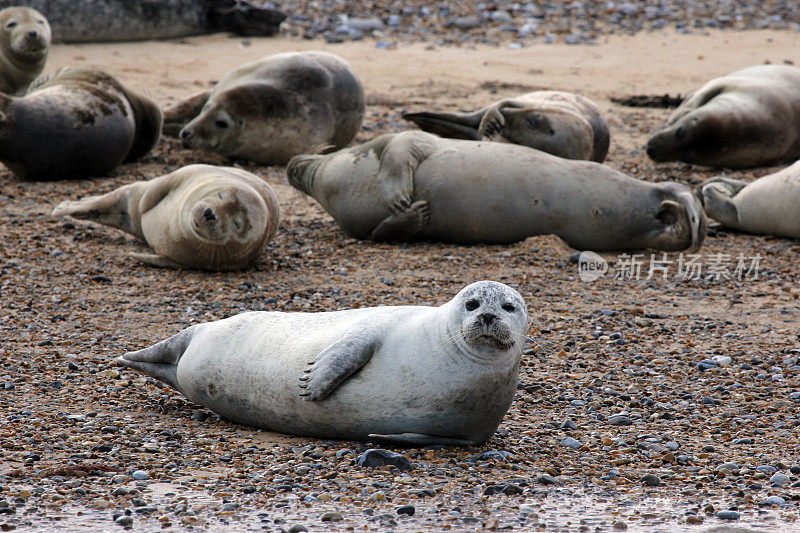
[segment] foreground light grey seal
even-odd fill
[[[422,130],[445,137],[469,140],[488,140],[518,144],[538,149],[551,154],[569,159],[590,160],[603,163],[608,151],[610,139],[608,125],[595,103],[582,95],[561,91],[536,91],[510,99],[501,100],[477,111],[466,113],[421,112],[404,114],[403,118],[417,124]]]
[[[738,168],[773,165],[800,158],[800,69],[783,65],[761,65],[743,69],[726,76],[712,80],[686,98],[670,117],[666,127],[651,137],[647,144],[647,154],[656,162],[677,161],[712,167]]]
[[[295,188],[315,198],[349,235],[376,240],[404,240],[415,239],[459,243],[511,243],[535,235],[555,234],[576,249],[597,251],[653,248],[664,250],[698,249],[706,234],[706,220],[701,206],[688,187],[675,183],[656,184],[633,179],[599,163],[562,159],[534,149],[511,144],[444,139],[422,132],[383,135],[366,144],[327,155],[301,155],[293,159],[287,168],[289,182]]]
[[[510,406],[517,388],[519,363],[527,329],[527,313],[524,301],[514,289],[498,282],[482,281],[463,288],[451,301],[439,307],[410,306],[369,308],[323,313],[247,312],[228,319],[193,326],[151,347],[117,358],[120,363],[169,384],[192,401],[205,406],[235,422],[301,436],[355,440],[378,439],[406,445],[476,445],[487,441],[493,434]]]
[[[794,164],[780,171],[760,178],[750,183],[721,177],[713,178],[705,182],[697,189],[707,215],[724,226],[754,234],[765,234],[793,238],[800,238],[800,160]]]
[[[165,133],[170,134],[190,120],[179,132],[184,147],[213,151],[231,158],[245,159],[265,164],[284,164],[293,156],[323,145],[339,148],[346,146],[359,131],[365,114],[365,99],[362,86],[346,62],[334,54],[318,51],[280,53],[241,66],[228,73],[209,91],[205,91],[165,110]]]
[[[160,138],[162,115],[160,108],[148,98],[131,90],[107,73],[89,68],[64,68],[53,76],[35,83],[22,98],[0,95],[0,160],[22,179],[39,180],[73,179],[105,175],[124,161],[133,161],[149,152]]]
[[[45,17],[36,10],[22,7],[13,7],[0,10],[0,92],[7,94],[16,95],[22,93],[43,71],[47,58],[51,37],[51,30]]]
[[[61,42],[92,42],[133,41],[176,38],[217,32],[230,31],[241,35],[266,36],[274,34],[287,15],[276,9],[254,5],[250,2],[242,0],[0,0],[0,7],[24,6],[36,9],[46,16],[52,25],[54,40]]]
[[[279,209],[277,197],[267,183],[256,176],[240,169],[205,165],[190,165],[153,180],[128,184],[105,195],[89,197],[78,201],[62,202],[53,212],[53,216],[65,216],[92,221],[123,230],[147,242],[155,254],[131,254],[135,259],[157,266],[181,266],[198,269],[225,271],[246,269],[255,262],[265,246],[275,235],[279,222]]]

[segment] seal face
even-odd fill
[[[159,107],[149,99],[127,88],[107,73],[91,68],[64,68],[51,77],[42,79],[32,86],[24,96],[19,98],[0,95],[0,160],[22,179],[37,180],[73,179],[104,175],[124,161],[132,161],[150,151],[160,138],[162,115]]]
[[[33,9],[22,7],[12,7],[0,10],[0,92],[14,95],[22,93],[44,69],[51,40],[51,31],[48,22],[42,14]]]
[[[518,144],[541,150],[560,157],[603,162],[608,152],[610,137],[608,125],[595,103],[582,95],[560,91],[536,91],[514,98],[501,100],[475,112],[459,113],[445,113],[429,112],[405,113],[402,118],[412,121],[425,131],[445,137],[469,140],[488,140]]]
[[[323,313],[248,312],[228,319],[193,326],[149,348],[118,357],[119,363],[168,383],[191,399],[239,423],[297,435],[342,439],[378,439],[406,445],[472,445],[486,442],[493,434],[512,402],[518,380],[518,369],[528,324],[526,305],[517,291],[501,283],[482,281],[466,287],[442,307],[382,307]]]
[[[647,154],[656,162],[677,161],[713,167],[742,168],[777,164],[800,157],[800,69],[783,65],[760,65],[741,70],[726,76],[712,80],[686,98],[670,117],[665,128],[652,136],[647,143]]]
[[[778,172],[760,178],[750,183],[723,177],[712,178],[698,187],[697,192],[702,202],[707,215],[724,226],[754,234],[765,234],[791,238],[800,238],[800,211],[797,207],[800,203],[800,161]]]
[[[86,198],[82,200],[63,202],[53,212],[53,216],[65,216],[92,221],[124,230],[146,241],[155,254],[131,254],[134,258],[155,266],[178,266],[208,270],[242,270],[252,265],[276,233],[280,218],[277,198],[268,184],[256,176],[239,169],[206,165],[190,165],[154,180],[126,185],[105,195]]]
[[[511,243],[534,235],[556,234],[576,249],[600,251],[654,248],[664,250],[698,249],[706,235],[706,220],[701,206],[688,187],[675,183],[654,184],[634,179],[595,162],[568,160],[513,144],[444,139],[425,133],[413,131],[381,136],[365,144],[326,155],[301,155],[292,159],[286,169],[291,186],[315,198],[350,236],[375,240],[407,240],[416,239],[457,243]]]
[[[179,135],[185,147],[215,152],[231,158],[245,159],[267,164],[284,164],[293,156],[323,145],[339,148],[346,146],[360,129],[365,113],[365,99],[362,86],[346,62],[331,53],[313,51],[276,54],[242,66],[226,74],[212,90],[201,93],[165,110],[165,133],[172,134],[180,127]]]

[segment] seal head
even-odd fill
[[[43,15],[34,9],[22,7],[10,7],[0,11],[0,91],[9,94],[21,94],[42,71],[45,65],[51,40],[51,30],[48,22]]]

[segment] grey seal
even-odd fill
[[[603,162],[609,149],[610,137],[608,125],[595,103],[582,95],[560,91],[536,91],[513,98],[504,99],[474,112],[459,113],[427,112],[405,113],[402,117],[417,124],[422,130],[445,137],[469,140],[488,140],[518,144],[541,150],[560,157]]]
[[[67,43],[133,41],[176,38],[224,31],[253,36],[269,36],[276,32],[287,15],[279,10],[243,0],[15,0],[0,0],[0,7],[23,6],[38,10],[49,20],[52,26],[54,40]]]
[[[34,83],[23,97],[13,97],[0,94],[0,160],[22,179],[39,180],[73,179],[105,175],[124,161],[133,161],[149,152],[160,138],[162,115],[160,108],[148,98],[126,87],[111,75],[97,69],[69,67]]]
[[[242,270],[253,264],[276,233],[280,217],[277,197],[269,185],[257,176],[240,169],[207,165],[190,165],[155,179],[126,185],[109,193],[80,200],[62,202],[53,212],[53,216],[70,216],[77,219],[88,220],[123,230],[145,241],[154,250],[153,254],[130,254],[136,259],[155,266],[171,267],[180,266],[198,269],[220,271]]]
[[[22,94],[27,88],[43,71],[47,59],[51,38],[51,31],[47,20],[42,14],[33,9],[21,7],[13,7],[0,10],[0,92],[12,95]]]
[[[202,92],[165,110],[165,133],[172,134],[180,127],[180,137],[185,147],[212,151],[227,157],[249,160],[265,164],[284,164],[293,156],[323,145],[339,148],[346,146],[359,131],[365,114],[365,97],[361,83],[344,60],[329,52],[310,51],[275,54],[241,66],[228,73],[209,91]]]
[[[800,158],[800,69],[784,65],[760,65],[747,68],[710,81],[698,90],[688,96],[669,118],[666,127],[652,136],[647,143],[647,154],[656,162],[678,161],[711,167],[741,168],[772,165]]]
[[[765,234],[793,238],[800,238],[800,174],[800,160],[792,165],[775,173],[760,178],[750,183],[723,177],[709,179],[697,189],[707,215],[726,227],[754,234]]]
[[[481,281],[463,288],[452,300],[438,307],[412,306],[380,307],[321,313],[249,312],[219,321],[195,325],[156,345],[118,357],[117,362],[169,384],[194,402],[207,407],[234,422],[295,435],[337,439],[382,440],[405,445],[477,445],[491,438],[512,402],[518,384],[518,370],[528,322],[525,303],[517,291],[499,282]]]
[[[290,185],[316,199],[346,232],[358,238],[378,240],[405,240],[414,239],[458,243],[511,243],[534,235],[555,234],[576,249],[598,251],[654,248],[664,250],[698,249],[706,235],[706,220],[701,206],[688,187],[675,183],[651,183],[631,178],[599,163],[564,159],[519,145],[500,143],[444,139],[420,131],[384,135],[360,146],[325,155],[303,155],[295,157],[286,168]]]

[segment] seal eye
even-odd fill
[[[502,307],[502,309],[510,313],[512,313],[516,311],[516,310],[515,306],[509,303],[504,303],[501,307]]]
[[[228,127],[228,123],[224,121],[220,120],[217,120],[215,123],[216,126],[221,129],[225,129]]]
[[[6,27],[9,28],[13,28],[17,26],[17,23],[15,22],[9,22]]]
[[[470,300],[465,303],[465,307],[468,311],[472,311],[478,308],[480,304],[477,300],[473,299]]]

